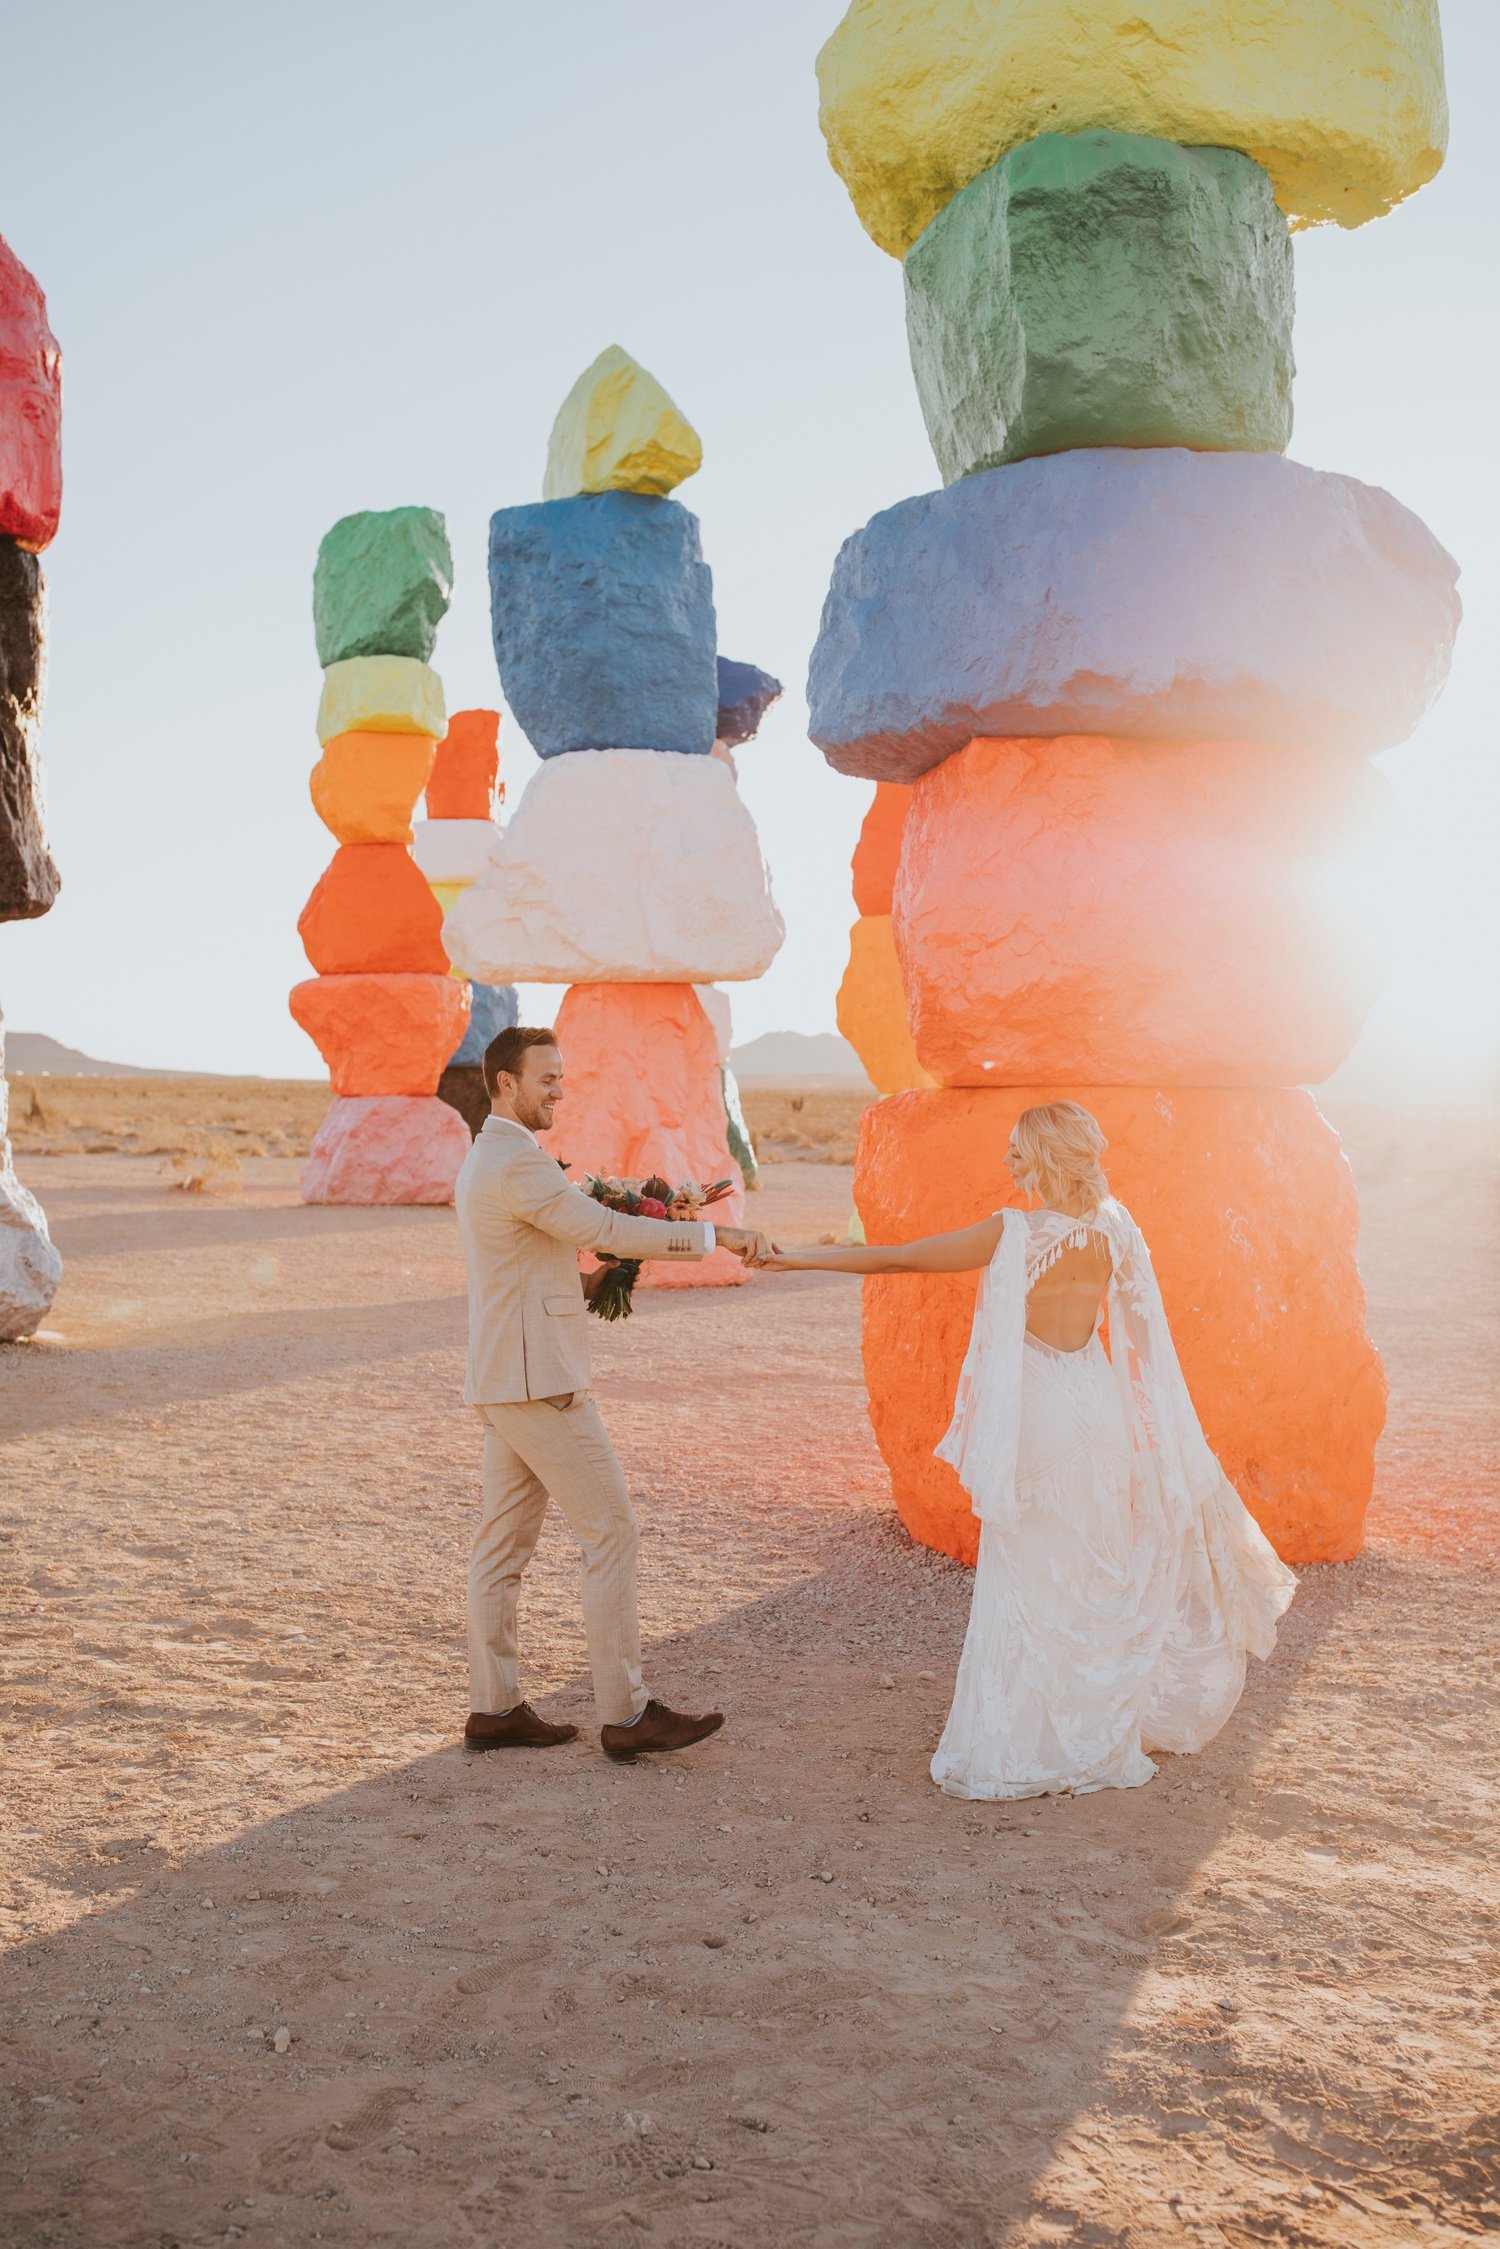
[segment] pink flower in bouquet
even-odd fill
[[[639,1204],[639,1215],[653,1219],[664,1220],[668,1214],[666,1204],[654,1197],[642,1195]]]

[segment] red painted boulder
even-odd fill
[[[1386,1400],[1384,1371],[1364,1327],[1364,1297],[1355,1257],[1358,1214],[1353,1182],[1336,1136],[1304,1091],[1170,1091],[1074,1085],[903,1093],[868,1110],[862,1124],[854,1194],[870,1242],[900,1241],[966,1224],[1017,1199],[1003,1162],[1011,1126],[1022,1108],[1062,1098],[1079,1100],[1096,1114],[1111,1144],[1105,1160],[1112,1188],[1137,1218],[1151,1249],[1184,1372],[1211,1445],[1279,1553],[1291,1563],[1348,1558],[1359,1550]],[[955,1473],[932,1455],[946,1428],[970,1328],[977,1276],[900,1276],[865,1283],[864,1352],[871,1416],[903,1521],[920,1542],[972,1563],[979,1528]]]
[[[300,1186],[304,1202],[364,1206],[451,1204],[458,1171],[472,1143],[469,1129],[455,1109],[435,1097],[374,1096],[334,1099],[323,1120],[301,1173]]]
[[[447,735],[439,746],[427,790],[427,817],[431,819],[493,820],[505,793],[499,781],[498,711],[473,709],[450,714]]]
[[[57,531],[61,505],[61,353],[48,324],[44,295],[34,278],[4,242],[0,240],[0,535],[35,553],[47,547]]]
[[[399,973],[447,975],[450,965],[442,940],[442,909],[406,847],[396,843],[343,844],[311,895],[297,926],[312,967],[322,976]]]
[[[861,829],[852,862],[852,883],[855,906],[860,916],[889,916],[893,909],[893,892],[901,854],[904,829],[913,794],[910,784],[879,782]]]
[[[1257,743],[1161,744],[1067,736],[1048,740],[977,740],[914,785],[893,920],[918,1057],[948,1085],[1032,1084],[1058,1078],[1099,1084],[1240,1086],[1320,1083],[1347,1058],[1383,981],[1377,950],[1357,919],[1348,873],[1387,808],[1389,787],[1368,763]]]
[[[733,1226],[744,1224],[744,1195],[739,1168],[730,1150],[716,1034],[693,985],[592,985],[570,987],[555,1020],[564,1066],[564,1093],[556,1124],[541,1140],[579,1182],[586,1173],[642,1178],[658,1171],[673,1184],[692,1179],[705,1186],[730,1177],[736,1189],[705,1215]],[[689,1287],[737,1285],[747,1277],[743,1264],[720,1250],[707,1259],[679,1265],[650,1260],[642,1266],[641,1286]]]
[[[316,1044],[329,1070],[334,1095],[435,1095],[443,1070],[469,1023],[470,1000],[468,984],[447,975],[417,974],[324,975],[299,984],[290,994],[290,1013]]]

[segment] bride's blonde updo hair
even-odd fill
[[[1087,1109],[1070,1100],[1029,1108],[1017,1118],[1009,1143],[1025,1191],[1039,1196],[1044,1204],[1092,1218],[1110,1192],[1100,1160],[1108,1144],[1096,1119]]]

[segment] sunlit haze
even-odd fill
[[[907,366],[900,269],[864,237],[817,134],[814,53],[842,10],[835,0],[768,0],[753,13],[674,0],[543,9],[465,0],[422,12],[376,0],[232,10],[60,0],[12,21],[0,230],[44,286],[66,368],[64,528],[48,557],[53,639],[43,749],[62,900],[44,920],[0,929],[0,1000],[8,1024],[133,1064],[312,1077],[320,1063],[285,1006],[306,967],[294,924],[333,847],[307,799],[319,685],[309,583],[319,537],[343,513],[419,501],[445,510],[457,564],[457,594],[434,655],[452,709],[500,700],[488,629],[484,538],[492,509],[539,497],[548,430],[573,377],[615,340],[656,372],[703,435],[706,467],[678,496],[700,516],[725,653],[776,671],[789,693],[739,766],[789,932],[766,980],[735,991],[736,1034],[830,1030],[852,913],[847,866],[870,788],[832,775],[806,740],[802,685],[835,550],[876,509],[938,483]],[[1354,1091],[1411,1096],[1494,1088],[1497,1072],[1500,536],[1494,475],[1493,127],[1500,31],[1486,0],[1446,0],[1452,151],[1439,180],[1383,223],[1299,238],[1295,457],[1389,487],[1461,561],[1466,618],[1446,698],[1409,743],[1382,761],[1398,794],[1395,845],[1365,879],[1368,912],[1396,960],[1393,982],[1342,1082]],[[509,719],[501,737],[512,803],[535,763]],[[559,993],[527,993],[528,1012],[549,1017]]]

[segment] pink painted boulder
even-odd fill
[[[434,1096],[377,1095],[334,1099],[326,1113],[301,1172],[301,1192],[304,1202],[361,1206],[452,1204],[458,1171],[472,1143],[469,1129],[456,1110]]]
[[[672,1185],[691,1179],[705,1186],[727,1177],[735,1180],[735,1191],[705,1215],[729,1225],[743,1225],[745,1197],[738,1165],[729,1149],[716,1034],[698,995],[691,985],[575,985],[566,994],[555,1023],[564,1065],[564,1092],[554,1127],[541,1141],[579,1183],[587,1173],[642,1178],[659,1171]],[[639,1285],[662,1287],[730,1286],[747,1278],[741,1261],[721,1250],[705,1260],[668,1267],[665,1261],[646,1261]]]

